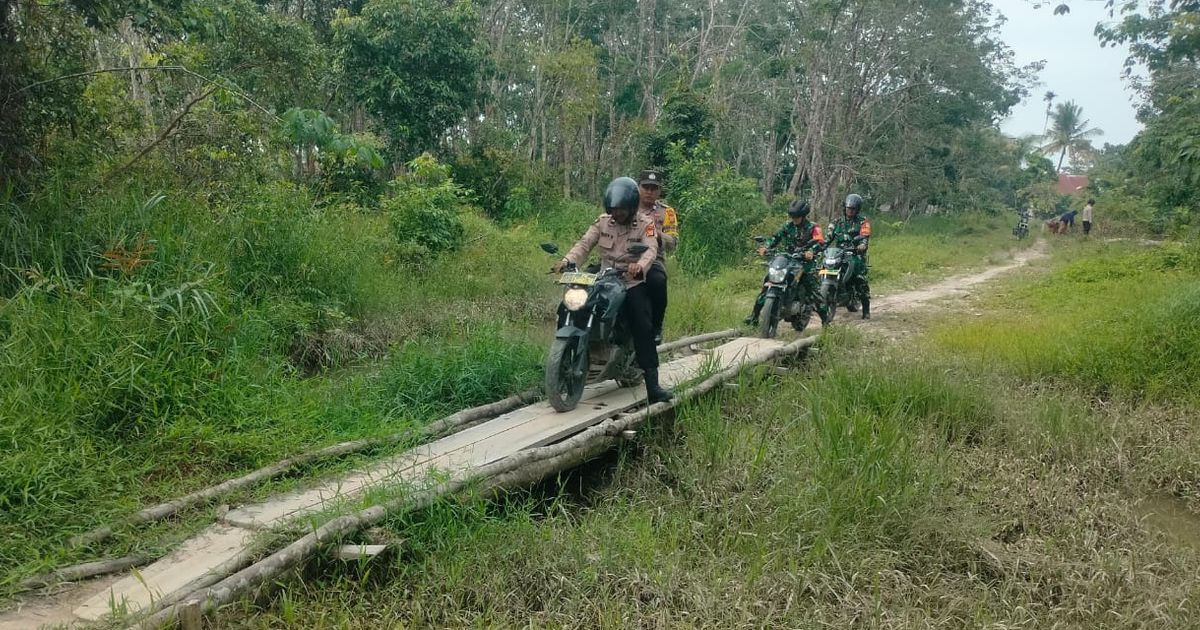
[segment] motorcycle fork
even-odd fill
[[[589,314],[586,326],[582,327],[583,333],[578,338],[577,344],[579,344],[576,354],[577,365],[576,366],[577,374],[587,375],[589,370],[590,356],[590,342],[591,328],[596,314],[593,312]]]

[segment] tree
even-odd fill
[[[1046,137],[1047,142],[1041,149],[1048,154],[1059,153],[1056,172],[1061,172],[1063,162],[1067,154],[1085,156],[1095,151],[1090,140],[1104,134],[1099,128],[1088,127],[1090,121],[1083,118],[1082,109],[1073,100],[1058,105],[1054,112],[1052,128]]]
[[[1043,95],[1043,100],[1046,104],[1045,118],[1043,132],[1044,135],[1048,130],[1050,117],[1051,117],[1054,101],[1058,95],[1052,91],[1048,91]]]
[[[476,39],[480,18],[467,0],[370,0],[360,15],[352,16],[343,11],[333,22],[334,38],[339,51],[344,86],[382,123],[393,153],[393,162],[405,156],[435,148],[437,141],[448,128],[459,121],[479,96],[481,68],[486,60]]]

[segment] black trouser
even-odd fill
[[[646,276],[645,284],[651,305],[651,318],[653,330],[655,334],[661,333],[666,311],[668,305],[667,276],[664,264],[660,261],[656,261],[651,267]]]
[[[643,371],[656,370],[659,364],[652,325],[651,303],[645,282],[628,289],[622,309],[621,314],[632,336],[638,365]]]
[[[1092,223],[1093,222],[1085,220],[1082,222],[1083,228],[1083,232],[1085,236],[1089,234],[1091,229]]]

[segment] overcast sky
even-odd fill
[[[1073,0],[1069,2],[1072,10],[1068,15],[1054,16],[1052,7],[1059,2],[1050,2],[1037,10],[1029,0],[995,0],[994,6],[1009,19],[1001,31],[1002,39],[1012,48],[1019,64],[1045,59],[1046,65],[1040,76],[1042,84],[1033,90],[1031,97],[1016,107],[1001,128],[1013,136],[1042,133],[1045,120],[1045,105],[1041,98],[1048,89],[1058,94],[1057,103],[1073,100],[1082,107],[1084,117],[1106,133],[1094,141],[1095,145],[1127,143],[1141,127],[1136,120],[1130,93],[1121,77],[1127,52],[1125,48],[1101,47],[1094,33],[1096,22],[1110,21],[1102,2],[1095,0]]]

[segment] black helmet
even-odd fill
[[[844,207],[848,209],[861,210],[864,201],[860,195],[851,193],[847,196],[845,202]]]
[[[640,204],[639,186],[631,177],[620,177],[615,179],[607,186],[603,199],[603,206],[607,213],[615,209],[636,210]]]
[[[807,202],[797,199],[792,202],[789,207],[787,212],[788,216],[792,218],[807,217],[810,212],[810,208]]]

